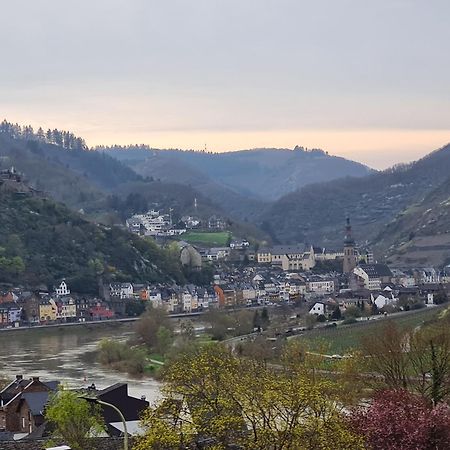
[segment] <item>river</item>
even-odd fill
[[[71,388],[85,387],[93,383],[99,388],[104,388],[118,382],[124,382],[128,383],[129,394],[139,398],[144,394],[149,402],[155,401],[160,395],[160,384],[156,381],[147,377],[139,379],[133,378],[126,374],[112,370],[99,364],[93,357],[92,353],[102,338],[111,338],[124,340],[132,334],[132,323],[111,323],[102,325],[86,325],[78,327],[56,327],[51,329],[17,330],[6,332],[0,332],[0,376],[9,379],[15,378],[16,374],[20,374],[27,378],[37,376],[44,380],[58,380]]]

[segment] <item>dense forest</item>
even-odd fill
[[[49,144],[54,144],[68,150],[82,150],[87,149],[84,139],[76,136],[70,131],[63,131],[56,129],[44,131],[40,126],[36,132],[31,125],[22,126],[16,123],[16,124],[11,123],[4,119],[0,124],[0,133],[14,139],[23,138],[21,139],[32,140]]]
[[[226,205],[226,209],[238,214],[240,219],[251,218],[253,212],[257,212],[261,206],[310,183],[322,182],[346,176],[364,176],[371,172],[369,168],[359,163],[341,157],[333,156],[320,149],[309,149],[297,145],[294,149],[280,148],[263,148],[225,152],[218,152],[171,149],[161,150],[142,145],[136,146],[112,146],[108,147],[100,146],[95,150],[106,153],[122,161],[144,176],[151,176],[159,178],[163,181],[175,181],[190,184],[195,188],[204,192],[215,202]],[[241,203],[246,206],[238,208]]]
[[[413,163],[399,165],[385,171],[371,174],[365,177],[350,177],[324,183],[310,185],[283,197],[269,206],[260,217],[260,225],[276,240],[283,242],[307,241],[326,246],[335,247],[342,245],[342,240],[345,217],[350,216],[354,225],[355,237],[361,243],[367,241],[377,245],[375,239],[388,223],[395,219],[398,214],[423,200],[427,194],[447,180],[450,163],[450,144]]]
[[[19,197],[13,193],[2,193],[0,197],[0,279],[6,282],[35,286],[42,285],[53,285],[63,277],[67,279],[74,290],[81,293],[98,293],[98,281],[101,276],[105,282],[112,280],[121,281],[146,281],[153,282],[172,281],[185,282],[177,254],[159,248],[150,240],[142,239],[116,227],[107,227],[91,223],[78,214],[72,212],[64,206],[44,198],[32,197]]]
[[[193,188],[176,182],[166,183],[152,177],[144,177],[138,174],[131,168],[105,153],[89,150],[82,139],[67,131],[49,130],[44,133],[34,132],[32,127],[13,124],[3,121],[0,127],[0,167],[6,169],[12,166],[22,173],[29,184],[58,201],[64,203],[72,209],[81,210],[91,219],[107,224],[123,223],[128,216],[153,208],[164,210],[172,209],[174,217],[195,213],[203,219],[215,214],[227,215],[222,209]],[[194,211],[194,199],[197,199],[197,207]]]

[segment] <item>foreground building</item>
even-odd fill
[[[45,418],[45,409],[52,395],[56,394],[60,381],[41,381],[38,376],[26,379],[21,375],[17,375],[15,380],[9,383],[0,393],[0,441],[7,439],[16,440],[25,438],[30,439],[36,439],[49,435]],[[117,383],[104,389],[99,389],[93,384],[87,388],[77,389],[79,393],[102,401],[119,408],[125,419],[129,433],[133,435],[133,430],[137,430],[139,425],[139,418],[142,413],[150,405],[144,398],[136,398],[128,395],[128,385],[124,383]],[[109,406],[101,405],[101,412],[105,423],[107,427],[107,431],[110,436],[120,436],[123,431],[122,421],[118,413]],[[1,442],[0,449],[3,449]]]
[[[38,376],[28,379],[24,379],[22,375],[17,375],[15,380],[8,384],[0,393],[0,431],[16,433],[20,435],[26,435],[32,433],[44,424],[44,410],[51,394],[55,392],[59,384],[58,381],[41,382]]]

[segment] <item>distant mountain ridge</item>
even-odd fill
[[[183,214],[197,214],[205,218],[217,214],[228,219],[236,235],[262,241],[271,237],[274,243],[305,242],[338,249],[342,246],[344,217],[351,216],[356,240],[362,245],[371,245],[379,258],[384,258],[396,265],[420,265],[428,261],[439,263],[449,261],[450,245],[450,224],[448,209],[450,194],[450,143],[414,163],[402,164],[381,172],[372,171],[366,167],[341,158],[331,157],[321,150],[258,149],[220,154],[175,150],[155,150],[145,146],[105,147],[89,150],[82,140],[71,133],[54,130],[33,132],[32,127],[21,127],[4,122],[0,123],[0,169],[13,167],[26,174],[26,179],[36,188],[76,210],[82,209],[86,217],[105,224],[122,223],[125,217],[150,207],[173,209],[175,220]],[[311,179],[330,175],[330,169],[341,164],[345,167],[332,174],[335,179],[310,184]],[[359,175],[342,177],[343,170],[355,164]],[[278,198],[280,193],[306,182],[310,183]]]
[[[229,219],[229,212],[192,187],[178,181],[166,182],[140,175],[125,164],[113,157],[101,152],[89,151],[83,140],[66,131],[52,130],[45,132],[40,129],[36,132],[30,127],[16,125],[3,120],[0,124],[0,169],[8,169],[12,167],[25,174],[25,180],[35,188],[44,192],[58,202],[63,202],[72,209],[81,210],[90,218],[103,223],[112,224],[123,223],[125,218],[133,214],[153,208],[168,211],[171,207],[175,221],[183,215],[194,214],[205,220],[215,214]],[[239,237],[240,232],[260,239],[265,235],[250,224],[241,224],[234,219],[232,227]],[[193,207],[196,199],[197,207]]]
[[[359,242],[369,244],[382,250],[386,247],[376,242],[382,229],[401,212],[415,204],[424,201],[427,195],[447,180],[450,166],[450,144],[413,163],[400,165],[384,171],[359,178],[347,178],[320,184],[309,185],[293,193],[287,195],[272,204],[261,214],[260,221],[261,226],[272,235],[275,240],[282,242],[292,242],[305,241],[327,246],[338,247],[342,245],[343,225],[346,215],[351,217],[356,237]]]
[[[180,180],[191,183],[193,187],[215,184],[228,192],[232,191],[238,195],[264,202],[272,201],[307,184],[329,180],[347,176],[365,176],[372,170],[359,163],[335,156],[331,156],[319,149],[308,150],[298,146],[294,150],[268,148],[216,153],[198,151],[160,150],[144,146],[133,146],[125,147],[115,146],[96,148],[124,162],[142,175],[151,176],[167,181]]]

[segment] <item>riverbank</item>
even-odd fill
[[[7,332],[12,332],[23,331],[28,332],[32,330],[53,329],[69,327],[88,327],[93,326],[132,322],[138,321],[139,317],[129,317],[125,318],[102,320],[97,320],[81,322],[56,323],[39,325],[35,325],[15,327],[0,328],[0,333]],[[200,316],[204,314],[203,312],[197,312],[193,313],[185,313],[168,315],[170,319],[174,319],[189,318]]]

